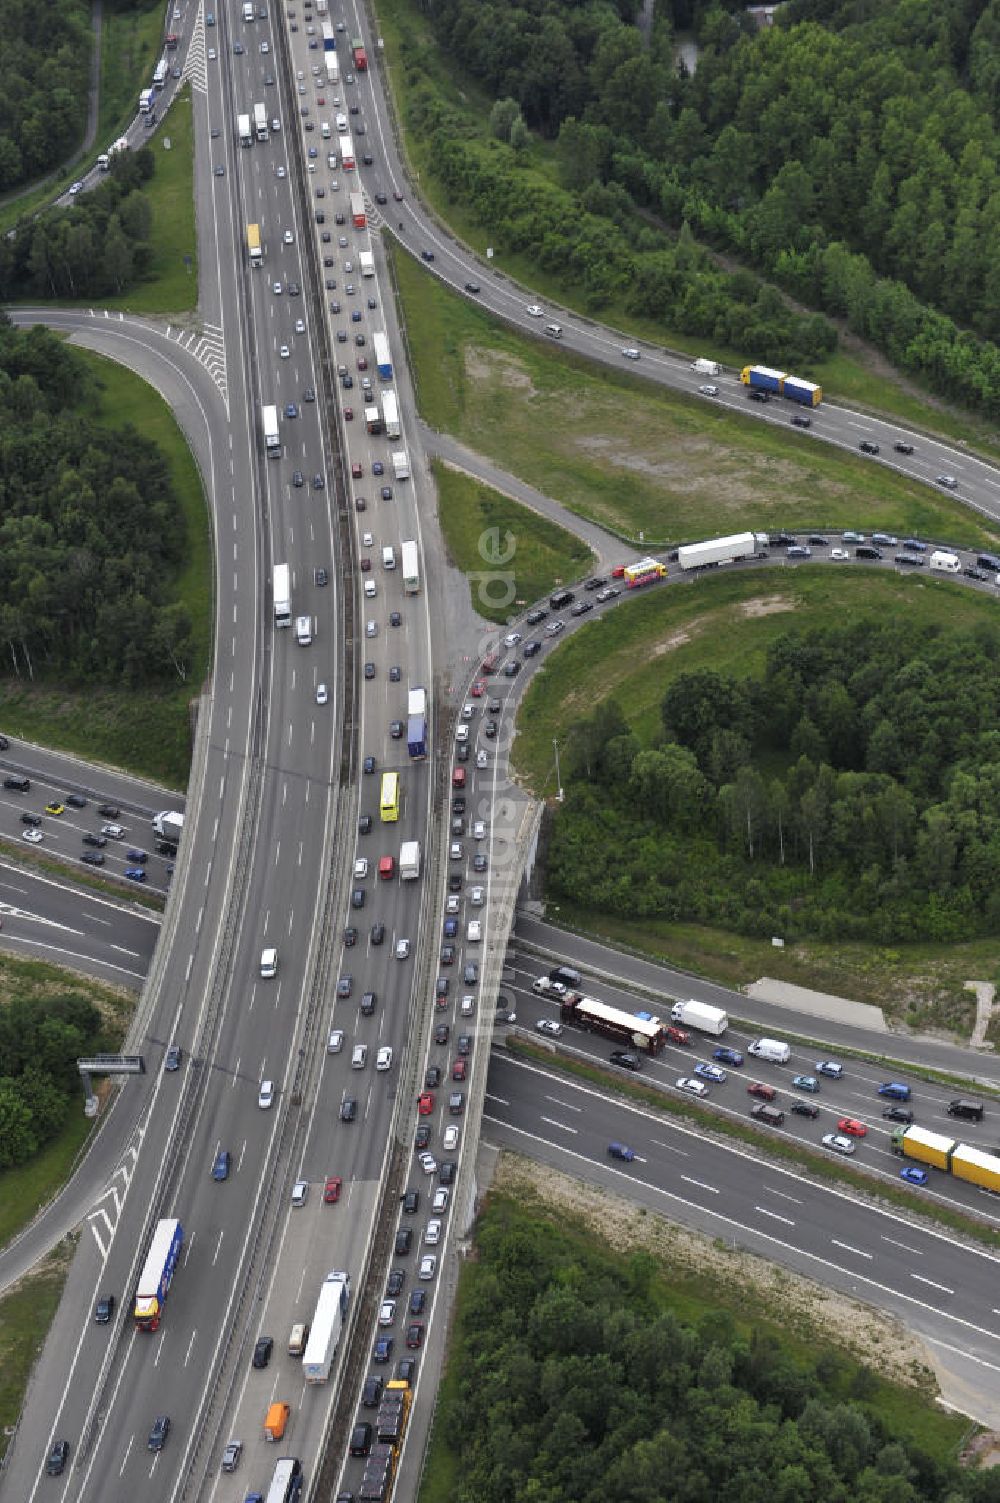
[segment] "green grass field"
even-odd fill
[[[549,592],[556,583],[575,580],[588,570],[593,558],[589,548],[568,532],[470,476],[437,461],[433,466],[439,499],[439,518],[451,560],[469,576],[473,608],[487,619],[503,625],[523,605]]]
[[[977,515],[941,494],[854,455],[805,439],[789,426],[787,430],[742,418],[706,401],[661,391],[624,372],[604,371],[513,332],[476,307],[448,292],[411,257],[397,251],[394,260],[421,414],[431,426],[453,434],[574,511],[629,540],[656,545],[743,530],[866,528],[968,544],[995,542]]]
[[[188,446],[168,407],[150,386],[118,364],[85,350],[77,353],[91,365],[102,390],[87,415],[110,428],[127,422],[159,444],[167,459],[184,514],[189,544],[188,564],[179,580],[177,593],[192,615],[196,647],[186,680],[174,686],[131,693],[110,685],[102,687],[0,680],[0,721],[9,735],[53,746],[184,789],[188,780],[191,743],[189,704],[200,693],[210,662],[213,619],[213,557],[201,480]]]
[[[156,4],[145,10],[103,11],[102,24],[101,85],[97,139],[95,143],[94,158],[119,135],[137,113],[139,91],[147,86],[163,48],[164,13],[162,4]]]
[[[68,1271],[72,1245],[68,1242],[49,1256],[37,1271],[24,1280],[0,1300],[0,1459],[5,1455],[10,1440],[6,1429],[15,1425],[20,1414],[30,1374],[59,1303]]]

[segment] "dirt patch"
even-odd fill
[[[924,1346],[902,1324],[873,1308],[813,1282],[744,1249],[736,1248],[679,1226],[605,1190],[504,1151],[495,1170],[492,1184],[521,1203],[533,1202],[559,1216],[570,1216],[617,1252],[627,1254],[641,1248],[693,1279],[717,1283],[721,1297],[731,1308],[781,1309],[783,1327],[801,1340],[817,1336],[892,1381],[936,1397],[939,1388]]]
[[[525,391],[532,396],[537,395],[530,374],[518,361],[505,353],[474,346],[466,346],[464,352],[465,370],[469,379],[481,382],[497,381],[506,388]]]
[[[741,613],[746,617],[754,618],[768,616],[772,614],[796,610],[797,606],[796,602],[786,597],[772,596],[745,601],[740,607]]]

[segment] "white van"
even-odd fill
[[[330,139],[331,133],[329,122],[324,121],[321,125],[321,134],[323,139]]]
[[[396,565],[394,550],[392,546],[387,545],[382,548],[382,558],[383,568],[388,571],[394,569]]]
[[[277,965],[277,949],[273,947],[267,947],[262,950],[260,960],[260,977],[267,979],[272,978],[276,975]]]
[[[481,941],[481,922],[477,919],[473,919],[468,921],[467,930],[467,943],[477,943]]]
[[[762,1038],[751,1042],[748,1047],[748,1052],[755,1057],[760,1058],[773,1063],[784,1064],[788,1062],[790,1055],[790,1047],[787,1043],[767,1038]]]
[[[337,112],[335,119],[338,132],[343,134],[348,132],[348,123],[346,115],[342,112]]]
[[[295,626],[296,639],[299,645],[310,645],[313,639],[313,618],[307,615],[296,617]]]
[[[364,1069],[366,1065],[368,1049],[366,1044],[357,1044],[353,1047],[351,1064],[353,1069]]]
[[[546,334],[553,338],[561,338],[563,333],[562,326],[556,323],[550,323],[545,325],[545,330]]]
[[[243,22],[250,23],[254,21],[254,8],[250,0],[245,0],[242,8]]]

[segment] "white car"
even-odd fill
[[[484,902],[484,888],[480,886],[476,886],[471,889],[470,894],[470,903],[476,907],[482,906]]]
[[[120,824],[114,823],[106,823],[101,826],[101,833],[107,837],[120,840],[124,838],[125,834],[125,829]]]
[[[291,1199],[292,1206],[296,1208],[301,1208],[305,1203],[308,1197],[309,1187],[309,1182],[304,1180],[299,1180],[294,1183]]]
[[[387,1327],[392,1325],[395,1319],[396,1305],[396,1299],[386,1299],[381,1304],[379,1312],[378,1322],[381,1327]]]
[[[701,1081],[691,1077],[679,1077],[676,1082],[677,1088],[702,1098],[708,1096],[710,1088]]]
[[[286,169],[282,164],[276,167],[276,174],[279,179],[284,179],[286,176]]]
[[[276,295],[281,295],[283,291],[283,283],[279,280],[274,280],[272,291]]]
[[[339,1028],[334,1028],[329,1033],[327,1049],[328,1053],[337,1053],[342,1051],[344,1040],[344,1031]]]
[[[703,384],[698,387],[700,393],[709,397],[717,397],[719,393],[719,389],[716,385],[708,384]]]
[[[468,725],[464,723],[460,723],[456,728],[455,738],[457,743],[461,744],[469,740],[469,729]]]
[[[421,1167],[425,1173],[433,1175],[437,1170],[437,1163],[434,1157],[431,1153],[425,1151],[420,1154],[419,1159]]]
[[[460,1131],[459,1127],[454,1124],[450,1124],[444,1129],[443,1140],[443,1148],[447,1151],[454,1151],[457,1147],[459,1141]]]
[[[435,1277],[436,1271],[436,1256],[432,1254],[426,1254],[421,1259],[419,1266],[418,1277],[422,1280],[431,1280]]]
[[[434,1193],[432,1200],[432,1210],[436,1213],[443,1213],[447,1208],[450,1196],[450,1190],[446,1187],[439,1187]]]
[[[392,1063],[393,1052],[391,1046],[383,1045],[378,1050],[376,1060],[376,1070],[382,1072],[388,1071],[391,1067]]]
[[[481,748],[477,751],[476,758],[476,766],[477,770],[484,770],[488,765],[488,755],[485,749]]]
[[[290,358],[290,350],[288,344],[281,344],[279,351],[279,355],[281,359],[286,359]]]
[[[303,319],[300,318],[295,321],[295,332],[298,334],[305,334],[305,323]]]
[[[213,61],[217,59],[217,54],[215,48],[210,47],[207,54],[208,60]]]
[[[514,648],[522,639],[522,634],[516,630],[507,634],[504,639],[504,646],[508,648]]]
[[[404,961],[408,959],[410,954],[410,942],[408,938],[401,938],[397,940],[395,950],[395,958],[399,961]]]
[[[847,1156],[853,1155],[856,1150],[854,1141],[848,1136],[835,1133],[823,1134],[822,1144],[836,1153]]]
[[[328,691],[325,683],[318,683],[316,690],[316,703],[319,705],[326,705],[328,702]]]
[[[75,196],[83,190],[84,185],[82,181],[78,180],[72,184],[69,190],[70,196]]]
[[[621,352],[624,358],[634,361],[638,361],[640,358],[640,351],[634,347],[624,347]]]
[[[435,1218],[428,1221],[424,1233],[424,1240],[427,1245],[436,1245],[440,1242],[441,1234],[441,1221]]]
[[[376,582],[372,578],[367,578],[364,583],[364,594],[366,598],[375,598],[377,594]]]
[[[546,1018],[542,1018],[536,1022],[536,1031],[542,1034],[553,1037],[557,1037],[561,1036],[563,1030],[561,1024],[554,1020]]]
[[[541,306],[533,304],[528,306],[526,310],[528,315],[534,318],[539,318],[544,316],[544,310]]]
[[[271,130],[275,133],[280,132],[280,120],[277,116],[271,119]]]
[[[486,835],[486,826],[485,821],[478,820],[473,823],[473,838],[478,841],[485,839]]]
[[[472,944],[481,942],[481,922],[477,919],[471,919],[467,926],[467,942]]]
[[[831,549],[830,556],[832,560],[839,561],[844,561],[848,560],[850,555],[847,550],[840,547],[835,547]]]
[[[355,860],[354,865],[353,872],[355,879],[363,879],[367,877],[369,866],[367,857],[360,857]]]
[[[377,636],[378,632],[377,623],[373,620],[366,621],[366,631],[365,633],[367,638],[373,638]]]
[[[472,702],[467,702],[463,705],[462,714],[463,721],[471,721],[475,714],[476,707]]]
[[[283,244],[290,245],[294,243],[294,233],[289,229],[285,229],[283,236]]]
[[[454,916],[460,912],[460,899],[457,895],[453,894],[448,896],[446,903],[446,915]]]
[[[462,1017],[474,1015],[475,1007],[475,998],[473,994],[463,994],[460,1006],[460,1013]]]
[[[373,536],[371,532],[367,531],[362,534],[362,542],[365,547],[369,547],[373,546]]]
[[[273,1103],[274,1091],[273,1081],[269,1079],[261,1080],[258,1097],[258,1105],[260,1109],[270,1109]]]
[[[27,828],[22,833],[22,838],[26,841],[33,844],[40,844],[43,840],[43,834],[40,830],[33,828]]]

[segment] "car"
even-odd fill
[[[344,974],[339,978],[337,983],[336,994],[339,999],[346,999],[351,996],[353,987],[353,976],[350,974]]]
[[[815,1093],[819,1092],[820,1088],[819,1082],[815,1076],[803,1075],[795,1075],[792,1080],[792,1086],[800,1090],[811,1093]]]
[[[53,1444],[48,1455],[45,1468],[46,1476],[58,1476],[63,1473],[69,1454],[70,1447],[68,1441],[64,1439],[57,1439]]]
[[[325,683],[319,683],[316,688],[315,695],[316,703],[321,706],[328,704],[328,690]]]
[[[346,1122],[351,1122],[355,1120],[357,1111],[357,1102],[355,1098],[345,1097],[342,1101],[340,1109],[340,1120]]]
[[[912,455],[914,452],[914,444],[903,441],[897,441],[892,445],[895,451],[905,455]]]
[[[150,1451],[157,1452],[161,1451],[169,1433],[171,1423],[169,1416],[162,1415],[155,1418],[147,1442],[147,1446]]]
[[[811,1119],[816,1119],[819,1115],[819,1107],[812,1103],[801,1100],[793,1100],[790,1104],[790,1111],[795,1114],[807,1117]]]
[[[630,1147],[622,1143],[614,1142],[608,1145],[608,1152],[611,1157],[626,1162],[633,1162],[636,1156],[634,1150]]]
[[[849,1135],[853,1137],[862,1137],[867,1135],[867,1128],[865,1124],[856,1119],[848,1117],[843,1117],[838,1120],[837,1124],[838,1132]]]
[[[699,1062],[693,1068],[694,1075],[714,1083],[724,1083],[727,1078],[726,1071],[714,1064]]]
[[[473,858],[472,865],[474,873],[483,873],[487,871],[488,867],[488,860],[485,854],[481,852],[477,852]],[[466,982],[476,981],[478,974],[477,966],[472,965],[467,965],[465,969]],[[475,974],[470,974],[470,972],[475,972]]]
[[[103,853],[94,851],[87,851],[81,854],[81,861],[89,865],[96,866],[104,866],[106,859]]]
[[[114,1294],[108,1294],[100,1297],[95,1304],[94,1319],[95,1324],[111,1324],[116,1303]]]
[[[811,428],[812,418],[804,414],[796,414],[791,417],[791,425],[801,428],[806,429]]]
[[[729,1046],[718,1046],[713,1052],[712,1058],[716,1061],[736,1067],[742,1067],[744,1060],[743,1054]]]
[[[375,1341],[373,1355],[374,1362],[379,1364],[391,1362],[394,1343],[393,1338],[382,1336]]]
[[[422,1347],[424,1336],[424,1325],[420,1322],[412,1322],[407,1326],[406,1335],[406,1345],[408,1349],[416,1350]],[[414,1291],[414,1293],[423,1293],[423,1291]]]
[[[757,388],[751,388],[747,393],[749,400],[759,403],[766,404],[770,402],[770,392]]]
[[[927,551],[928,544],[916,538],[904,538],[902,545],[904,548],[910,551],[923,553]]]
[[[401,1202],[401,1206],[403,1214],[416,1214],[419,1208],[420,1193],[418,1189],[409,1189],[403,1194]]]
[[[936,483],[940,486],[951,491],[957,490],[958,486],[958,481],[956,477],[949,475],[941,475],[936,477]]]
[[[395,959],[398,961],[404,961],[408,959],[410,954],[410,941],[406,938],[401,938],[397,940],[395,950]]]
[[[418,1098],[418,1111],[420,1115],[429,1115],[433,1113],[434,1107],[434,1098],[430,1093],[425,1091]]]
[[[309,1188],[309,1181],[299,1179],[294,1183],[291,1198],[291,1203],[294,1208],[301,1208],[306,1202],[308,1198]]]
[[[21,816],[21,822],[25,825],[33,828],[41,825],[42,821],[42,816],[31,812],[24,812]],[[89,844],[98,844],[102,846],[106,845],[106,840],[101,836],[83,836],[84,843]]]
[[[925,1186],[928,1182],[929,1175],[926,1170],[913,1166],[907,1166],[899,1171],[899,1177],[904,1181],[910,1184],[918,1186]]]
[[[967,566],[963,569],[963,575],[970,578],[981,582],[986,581],[989,577],[988,572],[975,565]]]
[[[298,408],[297,404],[293,402],[286,403],[285,412],[286,419],[293,420],[298,418]]]
[[[391,1046],[385,1045],[378,1048],[376,1059],[376,1070],[382,1072],[388,1071],[392,1066],[393,1051]]]
[[[419,1156],[419,1162],[424,1173],[430,1175],[437,1173],[437,1163],[433,1155],[427,1151],[422,1151]]]
[[[442,1076],[441,1068],[435,1064],[427,1068],[424,1079],[424,1084],[426,1089],[433,1089],[440,1085]]]
[[[400,627],[402,622],[401,613],[397,610],[390,611],[390,626],[394,628]]]
[[[62,815],[65,811],[65,806],[61,801],[52,800],[45,806],[44,813],[48,815],[57,817]]]
[[[443,1146],[445,1150],[451,1152],[455,1150],[459,1141],[460,1129],[457,1124],[449,1124],[445,1129],[443,1136]]]
[[[411,1250],[413,1233],[411,1228],[406,1227],[397,1229],[394,1242],[395,1254],[398,1256],[407,1256]]]
[[[148,875],[145,869],[140,866],[125,867],[124,875],[126,879],[139,883],[145,883],[148,879]]]
[[[878,1088],[878,1095],[901,1101],[909,1101],[911,1094],[911,1090],[908,1084],[891,1081],[880,1084]]]
[[[822,1060],[817,1062],[814,1067],[816,1074],[825,1076],[829,1078],[838,1079],[842,1078],[844,1073],[844,1067],[840,1063],[829,1060]]]
[[[426,1254],[421,1258],[418,1271],[418,1277],[425,1281],[435,1278],[437,1260],[436,1255],[432,1254]]]
[[[272,1354],[274,1342],[272,1337],[268,1335],[262,1335],[256,1341],[253,1353],[252,1362],[253,1369],[265,1369],[268,1365]]]
[[[383,1327],[391,1326],[394,1322],[396,1309],[396,1299],[386,1299],[381,1304],[378,1319],[378,1324]]]
[[[858,446],[861,452],[868,455],[877,455],[881,452],[878,444],[872,441],[862,440]]]
[[[457,1058],[452,1065],[451,1077],[453,1081],[465,1081],[467,1077],[467,1060],[463,1058]]]
[[[273,1105],[274,1093],[274,1085],[272,1080],[268,1079],[263,1079],[260,1084],[258,1098],[258,1107],[261,1109],[269,1109]]]
[[[908,1124],[912,1124],[914,1120],[914,1115],[913,1111],[903,1107],[897,1106],[890,1106],[882,1111],[882,1118],[890,1121]]]
[[[33,828],[27,828],[22,833],[22,839],[32,844],[36,845],[42,843],[43,839],[43,835],[40,830]]]
[[[234,55],[243,55],[244,49],[242,42],[236,40],[233,45],[233,51]]]
[[[87,800],[84,796],[74,793],[67,793],[63,799],[63,803],[68,806],[79,809],[87,806]]]
[[[114,804],[108,803],[103,803],[98,806],[98,814],[107,819],[114,820],[120,816],[120,808]]]
[[[435,258],[434,252],[427,249],[421,249],[421,258],[426,262],[433,262]]]
[[[298,334],[305,334],[305,323],[303,319],[300,318],[295,321],[295,332]]]
[[[177,1071],[180,1067],[182,1056],[182,1051],[180,1046],[176,1044],[171,1044],[167,1050],[164,1059],[164,1071],[170,1073]]]
[[[698,387],[699,393],[713,398],[719,396],[719,390],[718,386],[711,384],[703,384]]]
[[[811,557],[811,549],[807,546],[795,544],[787,549],[787,557],[790,559],[807,559]]]
[[[304,476],[300,470],[294,470],[292,478],[292,484],[294,488],[302,488],[304,485]]]
[[[223,1455],[221,1466],[222,1472],[231,1473],[235,1471],[239,1463],[242,1453],[243,1445],[241,1441],[231,1441],[226,1445]]]
[[[851,1138],[838,1133],[829,1133],[822,1136],[821,1143],[827,1148],[841,1155],[849,1156],[855,1153],[856,1147]]]
[[[290,350],[288,344],[281,344],[279,348],[279,357],[282,359],[286,359],[290,358]]]
[[[221,1182],[228,1179],[231,1165],[231,1153],[227,1150],[220,1150],[215,1157],[211,1174],[214,1181]]]
[[[533,304],[527,306],[526,311],[528,315],[534,318],[540,318],[544,316],[544,309],[539,305]]]
[[[848,560],[850,556],[847,550],[840,547],[832,547],[830,556],[832,561],[844,561]]]
[[[548,625],[546,631],[548,635],[556,635],[563,631],[565,627],[565,623],[561,620],[555,620]]]
[[[364,678],[368,681],[374,680],[376,673],[375,663],[371,660],[367,660],[364,665]]]
[[[700,1080],[689,1077],[679,1077],[675,1083],[677,1088],[681,1090],[699,1097],[706,1097],[709,1093],[708,1087]]]

